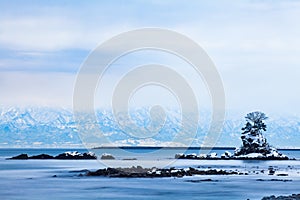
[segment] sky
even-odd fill
[[[213,61],[223,81],[226,98],[226,110],[239,112],[244,114],[254,110],[261,110],[268,113],[277,113],[293,115],[300,115],[300,95],[298,87],[300,83],[300,28],[299,24],[300,14],[300,1],[255,0],[235,1],[193,1],[167,0],[163,1],[155,0],[108,1],[81,1],[77,0],[47,1],[26,1],[16,0],[8,1],[0,0],[0,106],[41,106],[72,107],[74,84],[80,67],[92,50],[105,41],[118,34],[135,29],[150,27],[164,28],[178,32],[187,36],[200,45],[207,53]],[[194,77],[188,66],[169,55],[145,52],[129,56],[115,63],[107,73],[96,96],[108,96],[124,70],[143,63],[155,62],[166,63],[171,65],[190,81],[197,93],[197,98],[205,102],[209,100],[209,95],[201,78]],[[146,92],[140,91],[136,93],[145,98],[135,97],[135,101],[146,102],[150,94],[158,94],[161,89],[152,88]],[[168,93],[160,98],[167,99]],[[171,102],[176,102],[172,96]]]

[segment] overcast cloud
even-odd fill
[[[72,95],[75,78],[81,64],[92,49],[102,42],[121,32],[144,27],[157,27],[170,29],[186,35],[200,44],[214,61],[224,82],[228,110],[238,110],[244,113],[253,110],[294,114],[300,113],[300,98],[298,86],[300,85],[300,28],[299,24],[300,14],[300,2],[294,1],[209,1],[132,1],[128,2],[120,1],[19,1],[0,1],[0,105],[33,105],[72,106]],[[110,71],[110,76],[118,76],[117,67]],[[126,66],[131,62],[127,60]],[[192,82],[197,83],[195,78]]]

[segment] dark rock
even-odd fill
[[[269,168],[269,175],[274,175],[275,171],[273,168]]]
[[[267,175],[274,175],[275,171],[273,170],[269,170],[269,174]]]
[[[184,159],[185,157],[185,155],[181,153],[177,153],[179,154],[175,154],[175,159]]]
[[[41,155],[31,156],[30,155],[29,159],[54,159],[54,157],[50,155],[46,154],[39,154]]]
[[[288,176],[288,174],[277,174],[277,176]]]
[[[82,170],[78,170],[70,171],[70,173],[79,173],[84,172],[82,173],[86,173],[90,170],[84,169]]]
[[[20,160],[24,160],[29,159],[29,158],[27,154],[21,154],[19,155],[8,159],[10,159],[15,160],[13,159]]]
[[[103,154],[102,153],[101,159],[104,160],[113,160],[116,158],[110,154],[105,154],[107,153]]]

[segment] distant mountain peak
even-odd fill
[[[82,146],[76,123],[71,109],[39,107],[31,107],[25,108],[12,107],[0,109],[0,147],[58,147],[56,146],[67,147]],[[99,128],[107,138],[117,145],[141,145],[145,144],[158,145],[168,145],[172,143],[173,137],[177,134],[180,129],[180,113],[175,110],[168,113],[166,123],[162,131],[154,137],[144,140],[134,138],[121,131],[111,111],[107,110],[97,110],[96,113]],[[280,117],[276,116],[276,119],[270,117],[268,121],[268,129],[265,135],[269,142],[276,147],[288,147],[292,148],[299,147],[300,141],[300,119],[296,117]],[[221,137],[216,146],[240,146],[240,130],[243,125],[243,120],[233,116],[227,116],[223,128]],[[200,120],[197,134],[192,146],[200,146],[210,126],[210,113],[204,112],[200,116]],[[149,113],[147,108],[132,110],[130,114],[134,121],[140,126],[146,126],[149,122]]]

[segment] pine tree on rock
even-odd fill
[[[242,142],[243,145],[239,148],[235,150],[235,156],[246,156],[250,154],[256,154],[262,157],[283,157],[281,158],[287,157],[278,152],[275,148],[270,146],[267,142],[265,138],[262,133],[267,130],[267,125],[263,122],[268,118],[264,113],[256,111],[258,112],[254,112],[250,113],[245,117],[247,122],[246,123],[242,130],[243,131],[241,136]]]

